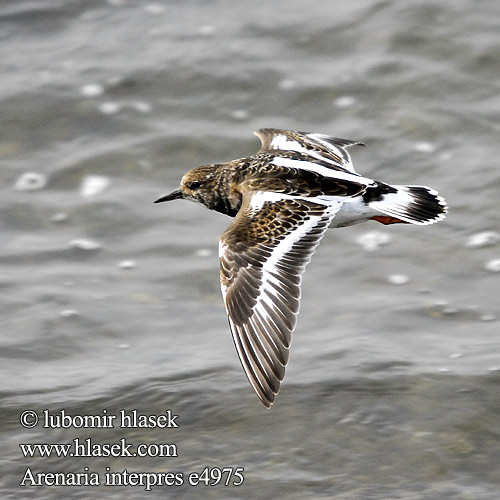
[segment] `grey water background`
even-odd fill
[[[500,341],[499,333],[500,185],[500,4],[496,1],[262,1],[2,0],[0,7],[0,298],[1,318],[0,339],[0,485],[3,498],[51,498],[384,499],[497,499],[500,488]],[[320,132],[360,140],[369,146],[351,150],[358,172],[387,182],[430,185],[441,192],[451,207],[446,221],[430,227],[384,226],[374,223],[328,231],[304,277],[302,305],[287,374],[275,406],[269,411],[262,407],[243,374],[230,337],[218,283],[217,239],[231,219],[184,201],[154,206],[153,199],[176,188],[183,173],[194,166],[251,155],[260,145],[251,132],[265,126]],[[245,467],[242,486],[159,486],[147,493],[142,486],[18,487],[27,468],[39,472],[110,471],[201,471],[205,467]],[[66,429],[22,428],[18,419],[25,409],[75,415],[116,414],[122,409],[160,415],[170,408],[178,416],[178,429]],[[90,437],[96,443],[176,443],[178,458],[24,458],[19,443],[66,443]]]

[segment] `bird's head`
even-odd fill
[[[215,194],[215,189],[216,179],[215,174],[217,169],[217,165],[208,165],[194,168],[185,174],[181,180],[180,187],[171,193],[161,197],[154,202],[157,203],[169,201],[177,199],[186,199],[195,201],[207,206],[209,206],[211,201]]]

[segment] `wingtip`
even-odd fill
[[[274,399],[273,401],[263,400],[263,399],[259,397],[259,399],[262,404],[267,410],[271,410],[273,406],[274,402]]]

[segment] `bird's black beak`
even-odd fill
[[[157,203],[169,201],[183,198],[183,196],[182,192],[178,189],[167,195],[163,196],[158,199],[153,202]]]

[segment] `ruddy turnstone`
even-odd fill
[[[422,186],[402,186],[385,184],[356,174],[346,147],[361,143],[320,134],[265,128],[255,132],[261,141],[261,149],[253,156],[228,162],[196,167],[185,174],[178,189],[158,199],[155,203],[184,198],[198,202],[210,209],[232,216],[234,220],[221,237],[219,246],[221,287],[233,339],[243,368],[253,388],[264,405],[270,409],[278,393],[289,357],[289,350],[299,308],[301,277],[317,246],[328,227],[341,227],[372,220],[385,224],[406,223],[425,225],[444,219],[447,208],[445,201],[432,189]]]

